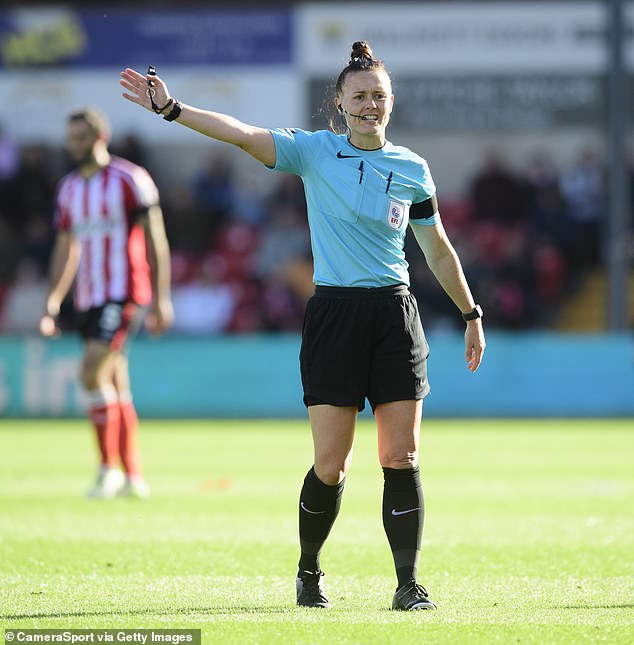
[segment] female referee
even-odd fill
[[[175,100],[151,67],[147,76],[128,68],[121,72],[123,98],[212,138],[235,145],[270,168],[300,175],[304,184],[314,260],[315,291],[306,308],[300,356],[301,375],[314,443],[314,464],[305,477],[299,500],[299,532],[301,552],[296,582],[298,606],[330,608],[323,589],[320,553],[339,511],[345,479],[351,463],[356,420],[367,398],[373,410],[377,424],[379,460],[384,473],[383,522],[393,556],[398,581],[391,608],[398,610],[436,609],[424,587],[416,582],[424,517],[424,506],[418,461],[422,400],[429,391],[426,370],[428,349],[414,296],[409,293],[408,265],[404,255],[404,237],[409,223],[433,273],[466,320],[466,367],[473,373],[479,368],[485,346],[480,307],[475,303],[456,254],[443,228],[438,211],[435,187],[426,161],[410,150],[387,142],[386,132],[394,102],[390,77],[382,61],[374,58],[368,43],[354,42],[350,60],[338,77],[332,104],[345,124],[345,134],[336,134],[332,118],[329,130],[310,132],[295,128],[270,130],[248,125],[230,116],[195,108]]]

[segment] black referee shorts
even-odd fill
[[[364,409],[366,396],[373,410],[380,404],[394,401],[423,399],[430,391],[425,365],[429,350],[424,334],[415,298],[404,285],[369,289],[361,288],[317,287],[306,308],[302,336],[300,363],[305,405],[329,404],[339,406],[356,406],[360,411]]]

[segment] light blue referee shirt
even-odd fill
[[[314,261],[314,281],[316,285],[347,287],[379,287],[401,284],[409,285],[408,265],[404,252],[404,241],[408,222],[414,225],[435,225],[439,220],[438,212],[422,220],[409,220],[410,205],[427,200],[435,194],[436,190],[426,161],[408,149],[387,142],[381,149],[363,151],[349,143],[345,135],[338,135],[326,130],[311,132],[298,129],[271,129],[276,149],[275,170],[290,172],[303,178]]]

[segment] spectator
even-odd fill
[[[584,269],[596,266],[600,258],[603,220],[606,206],[605,172],[594,149],[587,147],[582,150],[573,166],[564,173],[561,182],[561,188],[564,199],[568,224],[568,238],[567,247],[570,260],[575,267]]]
[[[474,217],[477,221],[490,220],[502,226],[509,226],[524,222],[525,206],[521,184],[515,176],[506,165],[500,154],[494,151],[489,151],[486,156],[481,169],[474,179],[470,191],[473,204]]]
[[[261,227],[264,225],[267,215],[263,197],[258,189],[253,175],[245,174],[240,180],[240,190],[236,191],[234,196],[233,215],[235,220],[251,225]]]
[[[28,256],[36,260],[38,268],[43,274],[46,270],[52,234],[49,224],[55,189],[55,183],[52,176],[53,166],[51,151],[45,146],[40,144],[30,144],[22,147],[19,165],[14,175],[0,183],[0,280],[11,280],[20,258]]]
[[[22,148],[20,167],[11,182],[12,199],[10,216],[16,229],[22,232],[30,220],[39,217],[44,217],[49,219],[55,193],[55,181],[52,175],[53,163],[51,151],[45,146],[41,144],[31,144]]]
[[[304,217],[307,217],[306,210],[306,204],[302,182],[296,175],[283,175],[278,178],[276,185],[268,201],[268,208],[269,212],[274,213],[279,209],[292,208],[299,212],[303,213]]]
[[[174,288],[172,297],[174,309],[174,319],[173,330],[178,333],[189,334],[215,334],[224,331],[230,323],[236,304],[234,295],[229,285],[220,283],[214,277],[212,263],[204,263],[199,266],[199,271],[192,281]]]
[[[310,236],[304,213],[289,205],[277,208],[271,215],[270,221],[263,233],[261,242],[258,249],[255,264],[255,269],[258,276],[262,277],[276,273],[280,274],[285,264],[289,263],[299,258],[303,259],[310,256]]]
[[[224,154],[214,153],[208,157],[207,161],[201,173],[195,177],[193,184],[193,193],[196,206],[206,225],[207,232],[206,236],[208,245],[212,246],[215,235],[221,227],[233,217],[233,205],[235,200],[236,190],[234,172],[230,159]]]
[[[533,156],[526,172],[527,202],[529,225],[531,235],[562,248],[566,244],[567,234],[566,206],[561,191],[561,181],[558,172],[551,159],[544,153],[538,153]]]
[[[6,132],[0,122],[0,184],[10,180],[14,177],[18,169],[20,161],[20,152],[19,147],[16,143]]]
[[[202,257],[210,246],[208,222],[201,215],[197,205],[192,186],[189,182],[174,182],[171,187],[166,193],[165,204],[165,223],[168,237],[172,248],[198,258]]]
[[[4,333],[38,333],[42,306],[48,292],[48,284],[42,273],[36,261],[31,258],[23,258],[19,261],[15,274],[15,278],[8,288],[1,313],[0,330]]]
[[[149,170],[146,155],[145,147],[137,135],[130,133],[123,136],[115,145],[111,146],[112,153],[137,165],[144,167]]]

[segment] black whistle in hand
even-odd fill
[[[151,66],[148,66],[147,74],[151,76],[156,76],[156,70],[154,66],[150,65]],[[149,87],[153,87],[154,83],[150,80],[148,80],[148,83]]]

